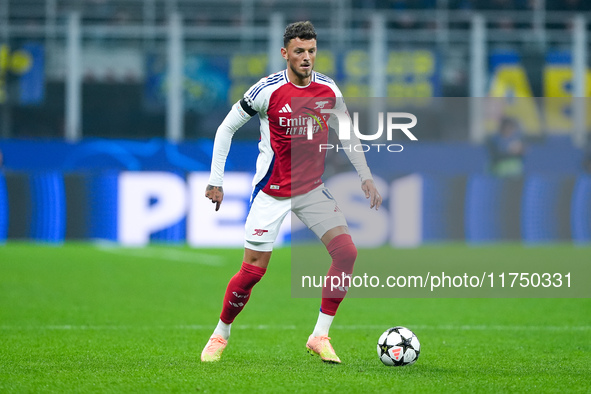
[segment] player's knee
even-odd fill
[[[243,261],[249,264],[257,266],[265,269],[268,265],[271,257],[272,243],[260,243],[248,242],[248,246],[245,247]]]
[[[243,284],[245,288],[251,288],[262,279],[266,271],[266,268],[259,267],[254,265],[243,262],[242,266],[240,270],[240,273],[242,277]]]
[[[355,261],[357,257],[357,249],[352,240],[349,234],[341,234],[333,239],[327,246],[327,248],[332,258],[334,267],[346,273],[352,273]]]
[[[338,257],[333,259],[336,268],[344,272],[349,274],[353,272],[354,264],[357,257],[357,249],[353,243],[344,246],[339,249],[337,253]]]

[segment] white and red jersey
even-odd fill
[[[326,144],[328,140],[327,120],[331,123],[327,115],[320,115],[317,108],[346,111],[341,92],[332,79],[313,70],[310,83],[304,87],[293,84],[288,80],[287,69],[260,80],[246,92],[243,99],[235,105],[218,130],[215,141],[211,175],[209,185],[222,186],[223,170],[232,134],[257,112],[260,120],[260,131],[259,154],[256,165],[256,173],[252,183],[255,188],[275,197],[288,197],[304,194],[312,190],[322,183],[321,177],[324,171],[325,155],[319,148],[319,144]],[[346,152],[363,180],[372,178],[363,154]],[[325,127],[314,124],[314,134],[311,140],[307,138],[307,126],[306,121],[310,116],[310,109]],[[310,101],[306,108],[292,108],[292,98],[304,98],[297,103]]]
[[[309,85],[302,87],[289,82],[286,69],[261,80],[247,91],[244,96],[244,103],[259,115],[261,139],[259,145],[260,154],[257,161],[257,171],[254,182],[265,193],[278,197],[287,197],[306,193],[322,183],[321,177],[324,171],[325,152],[321,152],[318,148],[319,144],[328,142],[328,128],[317,128],[313,140],[307,140],[305,115],[301,112],[301,108],[292,108],[292,98],[308,98],[319,100],[342,97],[340,90],[332,80],[321,74],[313,71]],[[325,104],[323,108],[330,109],[337,101],[331,99],[332,103]]]

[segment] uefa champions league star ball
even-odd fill
[[[410,365],[416,362],[420,353],[420,344],[416,335],[410,330],[404,327],[398,326],[387,330],[379,337],[377,345],[377,352],[378,356],[384,365],[389,366],[401,366]]]

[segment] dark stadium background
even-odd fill
[[[56,242],[68,239],[105,239],[118,241],[122,209],[118,204],[117,172],[126,171],[165,171],[187,181],[190,172],[208,171],[214,132],[232,103],[256,80],[284,66],[279,55],[283,25],[294,20],[311,19],[319,32],[319,53],[316,69],[334,78],[346,97],[399,97],[390,106],[419,113],[419,143],[405,145],[405,152],[395,155],[367,154],[375,173],[389,183],[412,173],[423,178],[420,234],[417,244],[446,241],[492,242],[509,240],[530,242],[591,241],[591,200],[588,102],[585,98],[589,91],[587,76],[590,5],[581,0],[501,0],[487,1],[425,0],[292,2],[277,0],[174,1],[90,0],[79,2],[60,0],[3,0],[0,7],[0,40],[2,47],[0,81],[0,147],[3,171],[0,180],[0,239],[27,239]],[[496,152],[491,149],[502,117],[514,118],[524,136],[523,170],[507,178],[493,171]],[[237,132],[227,171],[253,172],[259,126],[254,119]],[[185,242],[188,230],[186,214],[150,231],[152,239]],[[190,206],[196,200],[187,184]],[[247,204],[248,193],[235,197]],[[339,165],[339,159],[330,159],[329,166]],[[444,124],[445,113],[455,123]]]

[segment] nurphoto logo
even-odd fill
[[[400,130],[412,141],[418,141],[417,137],[409,130],[417,124],[417,117],[411,113],[401,112],[387,112],[384,117],[384,112],[378,112],[378,130],[373,134],[362,134],[359,129],[359,116],[358,112],[354,112],[352,122],[347,112],[334,109],[325,109],[323,108],[319,111],[324,114],[331,114],[336,116],[338,120],[338,133],[340,141],[351,140],[351,122],[353,125],[353,131],[356,137],[362,141],[374,141],[380,138],[384,132],[384,123],[386,123],[386,137],[388,141],[392,141],[394,130]],[[350,150],[352,149],[359,152],[366,152],[374,148],[380,151],[381,147],[390,152],[402,152],[403,146],[399,144],[362,144],[364,143],[345,147],[334,146],[333,144],[319,144],[319,151],[332,149],[341,150],[345,149]],[[312,141],[314,132],[313,122],[313,118],[307,118],[307,139]],[[395,122],[395,119],[406,119],[410,121],[405,123]],[[317,119],[314,120],[319,123]]]

